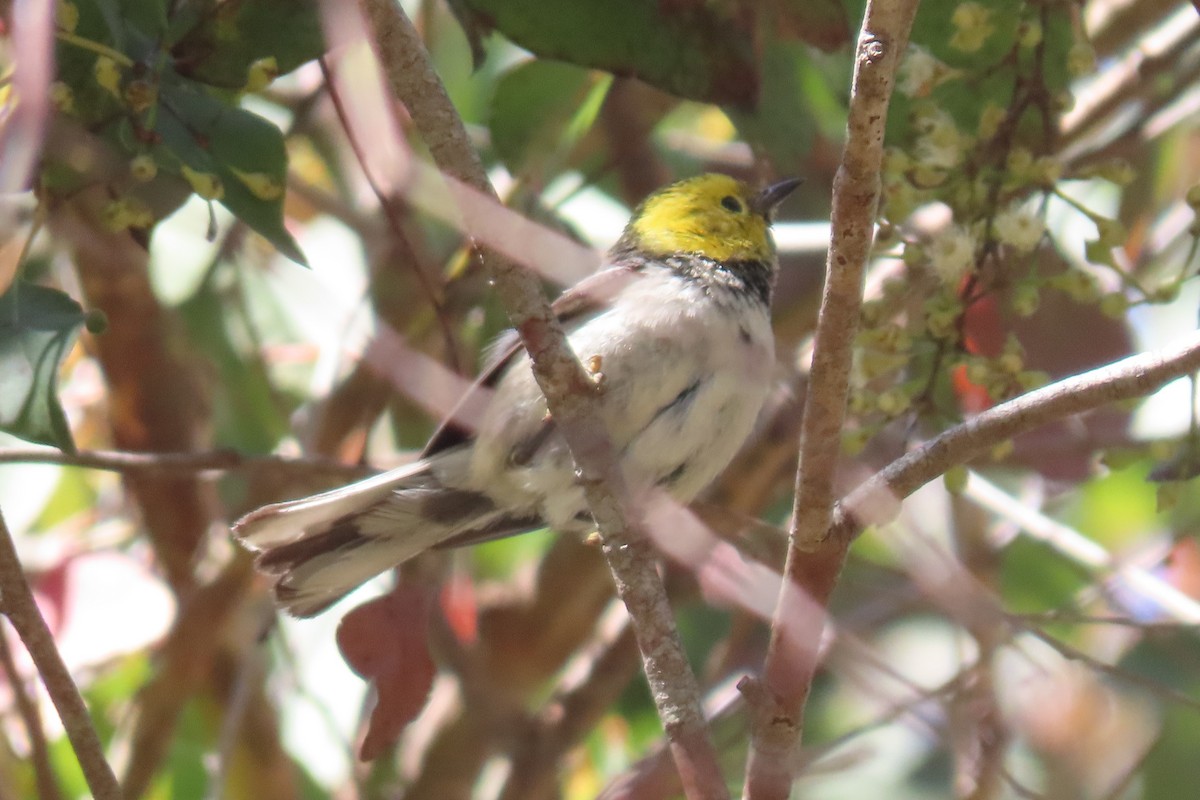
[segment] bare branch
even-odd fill
[[[998,697],[997,658],[1010,636],[1010,628],[1004,619],[991,614],[967,614],[963,619],[964,630],[974,639],[977,651],[974,664],[963,672],[961,690],[946,707],[950,735],[948,739],[954,762],[954,784],[957,797],[973,800],[991,800],[998,797],[1003,783],[1003,767],[1012,737]],[[988,517],[982,509],[968,502],[962,496],[952,496],[950,504],[950,524],[954,550],[963,568],[979,589],[989,594],[999,595],[1001,562],[999,548],[989,533]]]
[[[1038,627],[1027,626],[1025,630],[1032,636],[1049,646],[1065,659],[1081,663],[1101,674],[1106,675],[1129,685],[1143,689],[1157,697],[1167,706],[1185,708],[1195,713],[1200,713],[1200,702],[1185,692],[1174,688],[1156,679],[1139,674],[1133,671],[1097,658],[1063,641]]]
[[[501,800],[537,800],[556,797],[562,757],[580,742],[618,698],[636,672],[637,647],[630,625],[624,624],[612,639],[594,655],[583,680],[548,703],[530,730],[520,741],[506,785],[500,795]]]
[[[700,704],[699,687],[684,653],[650,545],[631,521],[632,504],[616,456],[597,412],[596,387],[571,349],[535,275],[491,250],[480,250],[482,261],[533,363],[534,374],[579,469],[583,485],[618,592],[630,611],[646,674],[689,798],[722,798],[728,796]],[[390,0],[362,0],[361,6],[370,23],[391,92],[405,104],[441,171],[488,196],[496,195],[416,31],[400,7]],[[477,214],[469,203],[462,204],[468,232],[474,230]]]
[[[889,466],[852,492],[839,507],[831,537],[848,542],[868,523],[883,523],[895,517],[902,499],[949,468],[985,453],[1000,443],[1042,425],[1112,403],[1138,398],[1157,390],[1167,382],[1200,369],[1200,335],[1194,335],[1171,347],[1156,352],[1140,354],[1056,383],[996,407],[947,432]],[[1080,562],[1096,568],[1116,568],[1110,557],[1093,543],[1012,502],[1004,510],[1040,538],[1055,541],[1062,550]],[[1138,586],[1180,618],[1193,619],[1195,604],[1141,571],[1124,569],[1123,576],[1138,575]],[[1055,642],[1050,643],[1064,654],[1111,674],[1113,668]],[[971,476],[969,495],[974,499],[986,499],[988,507],[997,510],[998,500],[981,491],[977,476]],[[1143,686],[1148,684],[1135,676],[1121,675]],[[1168,691],[1151,683],[1156,692]],[[1034,635],[1046,636],[1035,628]]]
[[[1067,144],[1074,144],[1084,135],[1112,116],[1123,104],[1140,96],[1152,97],[1162,91],[1150,92],[1147,87],[1153,84],[1160,73],[1175,73],[1179,69],[1180,57],[1193,45],[1200,23],[1195,12],[1177,9],[1177,19],[1174,24],[1157,31],[1127,52],[1083,91],[1072,109],[1062,117],[1060,128]]]
[[[966,463],[986,453],[999,444],[1045,424],[1109,404],[1146,396],[1174,379],[1200,370],[1200,334],[1193,334],[1170,348],[1138,354],[1082,374],[1064,379],[994,407],[945,432],[894,462],[857,487],[841,503],[829,537],[848,540],[854,538],[865,524],[880,524],[892,520],[899,511],[900,501],[953,466]]]
[[[907,44],[917,0],[898,2],[868,2],[859,38],[845,149],[833,187],[832,237],[801,436],[801,455],[785,579],[773,623],[771,640],[764,666],[763,704],[756,710],[744,796],[755,799],[786,798],[790,793],[795,752],[799,746],[802,714],[815,664],[816,643],[820,633],[820,623],[806,626],[798,640],[785,631],[786,598],[794,584],[808,589],[818,603],[824,604],[844,558],[844,547],[821,547],[833,517],[835,475],[848,390],[852,343],[857,327],[865,268],[870,252],[879,197],[885,123],[896,71]],[[824,548],[828,559],[816,559],[829,573],[807,576],[816,579],[816,588],[801,581],[811,559],[803,556]]]
[[[25,728],[30,748],[30,760],[33,767],[36,787],[41,800],[60,800],[63,796],[50,761],[49,750],[37,705],[27,691],[23,677],[18,673],[7,635],[0,631],[0,664],[11,688],[18,713]]]
[[[120,800],[122,794],[115,776],[107,760],[83,699],[56,647],[51,633],[39,611],[25,576],[8,528],[0,514],[0,605],[30,654],[62,722],[93,796],[99,800]]]
[[[1073,561],[1094,570],[1120,577],[1132,588],[1154,602],[1165,613],[1184,625],[1200,625],[1200,604],[1183,592],[1147,570],[1133,565],[1120,563],[1101,545],[1077,531],[1049,517],[1008,494],[976,473],[971,472],[963,494],[981,507],[1016,524],[1031,537],[1043,542]]]
[[[211,471],[223,472],[261,469],[301,473],[305,475],[325,475],[345,478],[362,476],[366,471],[363,467],[345,464],[328,458],[292,457],[273,455],[250,455],[231,450],[218,450],[194,452],[169,452],[159,453],[110,450],[88,450],[69,453],[47,448],[0,448],[0,464],[38,463],[81,467],[122,473],[139,471],[169,473],[173,472],[188,473]]]
[[[198,588],[181,609],[158,654],[159,668],[139,690],[136,711],[131,727],[128,758],[123,770],[123,789],[129,797],[139,797],[146,792],[169,751],[172,737],[187,700],[203,689],[217,671],[215,664],[231,658],[231,654],[220,646],[227,636],[231,618],[244,600],[254,573],[249,555],[241,554],[227,564],[216,578]],[[287,781],[277,781],[280,787],[278,796],[284,796],[288,789]],[[242,709],[242,719],[245,726],[246,710]]]
[[[456,372],[462,370],[458,341],[445,307],[444,287],[438,276],[430,275],[417,257],[409,242],[402,223],[401,214],[394,197],[385,193],[372,174],[359,137],[351,125],[337,85],[330,72],[325,58],[321,56],[318,60],[335,111],[346,133],[349,144],[369,186],[379,202],[391,233],[391,243],[406,264],[410,267],[432,308],[442,334],[449,364]]]
[[[869,3],[861,34],[848,122],[847,142],[833,188],[832,233],[821,311],[817,328],[802,427],[800,461],[792,535],[794,547],[811,550],[825,537],[834,501],[834,478],[841,445],[853,339],[856,332],[866,263],[872,246],[876,211],[879,201],[884,129],[894,76],[907,43],[908,34],[917,5],[915,0],[901,4]]]
[[[216,800],[228,796],[230,777],[233,769],[238,737],[244,735],[247,718],[254,695],[260,688],[265,667],[262,653],[256,648],[246,648],[233,676],[233,684],[215,748],[216,757],[208,764],[209,780],[207,800]]]

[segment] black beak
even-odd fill
[[[789,178],[766,187],[751,199],[750,204],[752,210],[770,221],[776,208],[799,186],[803,183],[803,178]]]

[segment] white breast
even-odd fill
[[[631,486],[660,485],[681,501],[688,501],[709,484],[730,461],[751,431],[768,391],[774,356],[768,309],[750,301],[736,307],[718,304],[698,285],[662,269],[631,283],[613,301],[611,307],[570,334],[571,347],[586,362],[596,356],[603,376],[601,410]],[[513,466],[509,456],[545,426],[545,407],[525,357],[511,367],[501,382],[479,432],[467,482],[508,508],[541,512],[552,526],[563,530],[578,527],[575,518],[587,509],[575,480],[569,454],[558,436],[549,437],[528,465]]]

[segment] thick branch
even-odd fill
[[[790,605],[788,598],[799,585],[823,605],[840,571],[845,552],[843,546],[823,546],[834,512],[834,483],[844,421],[853,340],[857,327],[865,268],[870,252],[879,197],[885,123],[896,71],[906,46],[918,2],[871,2],[867,5],[860,35],[848,119],[847,141],[833,187],[832,236],[801,435],[799,470],[785,578],[776,609],[763,675],[753,727],[745,796],[757,800],[789,797],[801,730],[800,722],[815,666],[816,645],[822,625],[815,621],[799,627],[785,625]],[[807,570],[814,560],[827,571],[819,575]]]
[[[655,563],[652,548],[630,520],[631,501],[615,453],[598,415],[597,389],[572,350],[533,273],[487,249],[479,253],[498,294],[533,363],[534,374],[574,458],[618,592],[630,611],[648,680],[689,797],[720,798],[728,796],[702,712],[698,685],[687,661]],[[405,104],[439,168],[450,176],[494,197],[494,191],[414,27],[394,0],[362,0],[392,93]],[[464,207],[468,232],[476,228],[471,212]]]
[[[869,3],[861,32],[848,122],[847,141],[833,187],[832,230],[821,309],[814,340],[813,358],[804,410],[791,546],[811,551],[825,537],[834,504],[834,482],[845,416],[853,342],[857,327],[866,264],[870,254],[879,196],[885,122],[895,73],[906,45],[916,6],[915,0],[900,3]]]
[[[51,633],[38,609],[20,563],[8,528],[0,515],[0,604],[32,658],[49,696],[56,708],[93,796],[99,800],[120,800],[122,794],[115,776],[107,761],[87,708],[56,647]]]

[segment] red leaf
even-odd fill
[[[963,330],[963,346],[968,353],[990,357],[996,357],[1002,354],[1008,329],[1001,317],[996,297],[992,295],[985,295],[974,300],[964,309],[962,326]]]
[[[993,295],[986,295],[975,300],[964,308],[962,324],[962,348],[970,354],[996,358],[1002,353],[1007,331],[1000,316],[996,299]],[[995,404],[985,387],[975,384],[969,379],[964,365],[960,365],[952,372],[952,384],[964,413],[975,414],[986,410]],[[969,291],[969,283],[964,282],[960,292]]]
[[[461,644],[470,645],[476,643],[478,636],[478,602],[470,576],[457,570],[444,585],[440,595],[442,612],[449,626]]]
[[[1200,546],[1193,538],[1182,538],[1175,543],[1167,562],[1166,577],[1169,583],[1192,598],[1200,599]]]
[[[31,590],[49,605],[49,611],[43,613],[53,634],[57,637],[63,625],[68,599],[69,570],[71,569],[73,560],[70,556],[32,578]]]
[[[364,761],[373,760],[386,752],[396,741],[406,726],[424,707],[436,670],[429,652],[428,631],[428,614],[432,599],[432,588],[400,584],[390,593],[354,608],[344,616],[339,625],[336,636],[339,648],[348,665],[359,675],[374,684],[377,700],[371,712],[367,730],[359,751],[359,758]]]
[[[951,373],[952,386],[959,401],[960,409],[967,414],[977,414],[990,408],[995,404],[985,387],[974,383],[967,377],[966,365],[960,364],[954,367]]]

